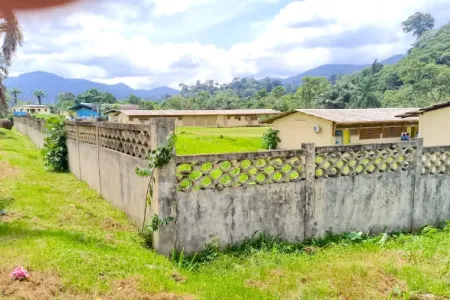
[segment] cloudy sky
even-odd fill
[[[25,42],[17,57],[11,70],[11,75],[40,70],[71,78],[81,78],[112,84],[122,82],[136,88],[150,88],[166,85],[177,88],[179,82],[190,83],[200,80],[214,79],[220,82],[226,82],[237,76],[270,77],[288,77],[326,63],[350,63],[354,64],[371,63],[375,58],[384,59],[395,54],[403,53],[413,41],[412,36],[403,34],[400,23],[416,11],[429,12],[435,17],[439,26],[450,20],[450,0],[306,0],[300,1],[278,0],[85,0],[76,5],[39,13],[18,13],[25,35]]]

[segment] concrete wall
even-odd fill
[[[44,131],[45,121],[46,120],[30,116],[24,117],[14,117],[14,128],[23,134],[27,135],[34,144],[39,148],[43,148],[44,144],[45,135]]]
[[[222,247],[244,241],[256,232],[262,232],[294,242],[313,237],[322,237],[330,232],[335,233],[358,231],[374,234],[386,231],[413,231],[425,225],[437,225],[450,217],[450,147],[423,147],[421,138],[414,142],[404,143],[316,147],[312,144],[303,144],[299,150],[191,156],[177,156],[166,166],[155,173],[154,192],[150,207],[145,200],[149,179],[136,176],[134,171],[137,166],[146,166],[145,153],[163,144],[169,133],[175,129],[175,120],[164,118],[155,120],[149,125],[73,122],[66,122],[68,154],[70,170],[79,178],[85,181],[108,201],[125,212],[138,227],[153,214],[157,214],[161,220],[171,216],[175,220],[154,233],[153,242],[156,249],[163,254],[170,254],[173,248],[190,253],[203,250],[206,244],[218,241]],[[15,125],[18,130],[30,136],[35,135],[26,118],[15,118]]]
[[[423,138],[425,146],[435,146],[450,145],[450,135],[446,132],[446,129],[450,128],[450,107],[446,107],[448,108],[444,108],[432,111],[426,112],[419,117],[419,137]]]

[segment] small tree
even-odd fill
[[[46,97],[47,95],[47,93],[45,91],[41,90],[35,90],[33,93],[36,98],[37,98],[39,106],[40,105],[42,104],[42,99]]]
[[[415,14],[409,17],[406,21],[402,22],[403,30],[406,33],[413,32],[413,35],[417,37],[418,38],[425,32],[433,28],[435,23],[435,20],[430,13],[425,14],[420,12],[416,12]]]
[[[278,130],[274,130],[270,128],[263,134],[262,143],[262,145],[264,149],[273,150],[271,149],[276,149],[281,140],[278,136],[279,131]]]
[[[14,104],[17,105],[18,103],[18,95],[21,94],[21,90],[16,88],[13,88],[11,92],[10,92],[13,97],[14,101]]]
[[[52,117],[48,119],[47,118],[45,127],[47,135],[45,139],[44,146],[42,153],[44,158],[44,162],[45,166],[48,171],[59,172],[64,172],[68,170],[67,150],[65,130],[63,117]]]

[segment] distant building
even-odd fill
[[[279,114],[279,112],[271,109],[249,109],[227,110],[131,110],[113,109],[104,113],[107,115],[110,122],[142,124],[148,124],[150,120],[156,118],[171,117],[176,118],[176,126],[216,127],[229,127],[252,126],[259,126],[262,119]]]
[[[130,104],[102,104],[99,108],[95,108],[92,103],[80,103],[68,109],[68,111],[70,111],[74,112],[75,118],[80,119],[94,119],[101,116],[103,111],[108,108],[111,107],[116,106],[120,108],[131,110],[138,109],[138,105]]]
[[[298,109],[277,115],[264,121],[264,123],[273,124],[273,128],[280,131],[279,135],[281,142],[278,147],[280,149],[299,149],[302,143],[314,143],[319,146],[380,143],[399,142],[402,134],[408,132],[412,138],[417,137],[418,127],[418,118],[412,118],[404,120],[395,116],[405,113],[411,110],[403,108],[379,108],[377,109]]]
[[[448,132],[450,128],[450,101],[448,102],[440,103],[416,110],[407,112],[398,116],[406,120],[419,117],[419,137],[423,138],[424,146],[437,146],[450,145],[450,136]]]
[[[18,106],[11,108],[11,109],[14,115],[19,116],[35,114],[51,114],[50,109],[50,107],[46,105],[20,105],[22,106]]]

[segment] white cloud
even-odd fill
[[[400,23],[415,11],[439,12],[440,16],[448,16],[450,5],[447,0],[346,0],[303,0],[289,3],[272,18],[266,17],[250,26],[259,33],[254,39],[241,43],[236,43],[228,49],[223,49],[213,44],[202,44],[195,41],[195,37],[189,42],[155,42],[154,36],[165,36],[165,24],[158,21],[160,17],[175,22],[182,16],[190,13],[201,7],[205,9],[231,0],[141,0],[143,7],[154,9],[149,12],[143,11],[142,7],[135,7],[111,0],[102,2],[95,9],[82,7],[77,10],[58,10],[45,19],[36,15],[27,15],[21,18],[26,36],[26,42],[19,54],[12,70],[14,74],[39,70],[57,73],[63,76],[89,79],[109,83],[123,82],[131,86],[144,88],[160,85],[178,86],[179,82],[191,83],[197,80],[213,79],[221,82],[229,81],[236,76],[284,76],[293,75],[324,63],[367,63],[376,58],[385,58],[391,55],[404,52],[410,45],[412,38],[402,33]],[[246,5],[253,5],[257,2],[277,2],[277,0],[245,0]],[[210,20],[214,17],[206,14],[204,19],[198,19],[199,24],[206,19]],[[176,23],[181,29],[185,25]],[[154,19],[147,15],[159,16]]]

